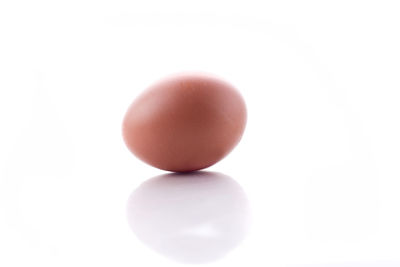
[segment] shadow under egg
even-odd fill
[[[231,178],[223,174],[211,172],[192,172],[194,173],[168,174],[155,177],[141,184],[131,195],[127,204],[127,214],[129,225],[138,238],[146,245],[162,255],[179,262],[188,263],[205,263],[214,261],[219,259],[237,246],[245,237],[248,229],[250,213],[247,198],[241,186]]]

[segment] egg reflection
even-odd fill
[[[187,174],[168,174],[155,177],[145,182],[132,193],[128,201],[127,208],[128,221],[131,228],[138,238],[145,244],[157,252],[176,261],[186,263],[205,263],[214,261],[222,257],[238,245],[244,238],[248,229],[249,221],[249,208],[246,196],[242,188],[231,178],[223,174],[211,172],[196,172]]]

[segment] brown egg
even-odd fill
[[[246,123],[246,107],[243,99],[236,89],[228,83],[210,75],[200,74],[179,74],[161,81],[153,85],[141,94],[130,106],[123,121],[123,136],[126,144],[132,153],[150,165],[165,170],[177,172],[184,172],[198,170],[211,166],[227,155],[241,139]]]

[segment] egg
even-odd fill
[[[212,75],[204,74],[185,73],[174,75],[157,82],[151,86],[135,99],[128,109],[123,121],[123,137],[127,146],[132,153],[145,162],[159,169],[176,172],[186,172],[198,170],[211,166],[226,156],[239,142],[245,129],[247,113],[245,103],[239,92],[229,83]]]

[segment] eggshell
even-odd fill
[[[237,90],[231,85],[214,76],[202,74],[179,74],[160,81],[151,86],[138,97],[130,106],[123,121],[123,136],[126,144],[130,151],[145,162],[160,169],[177,172],[184,172],[198,170],[211,166],[227,155],[241,139],[246,123],[246,107],[243,99]]]

